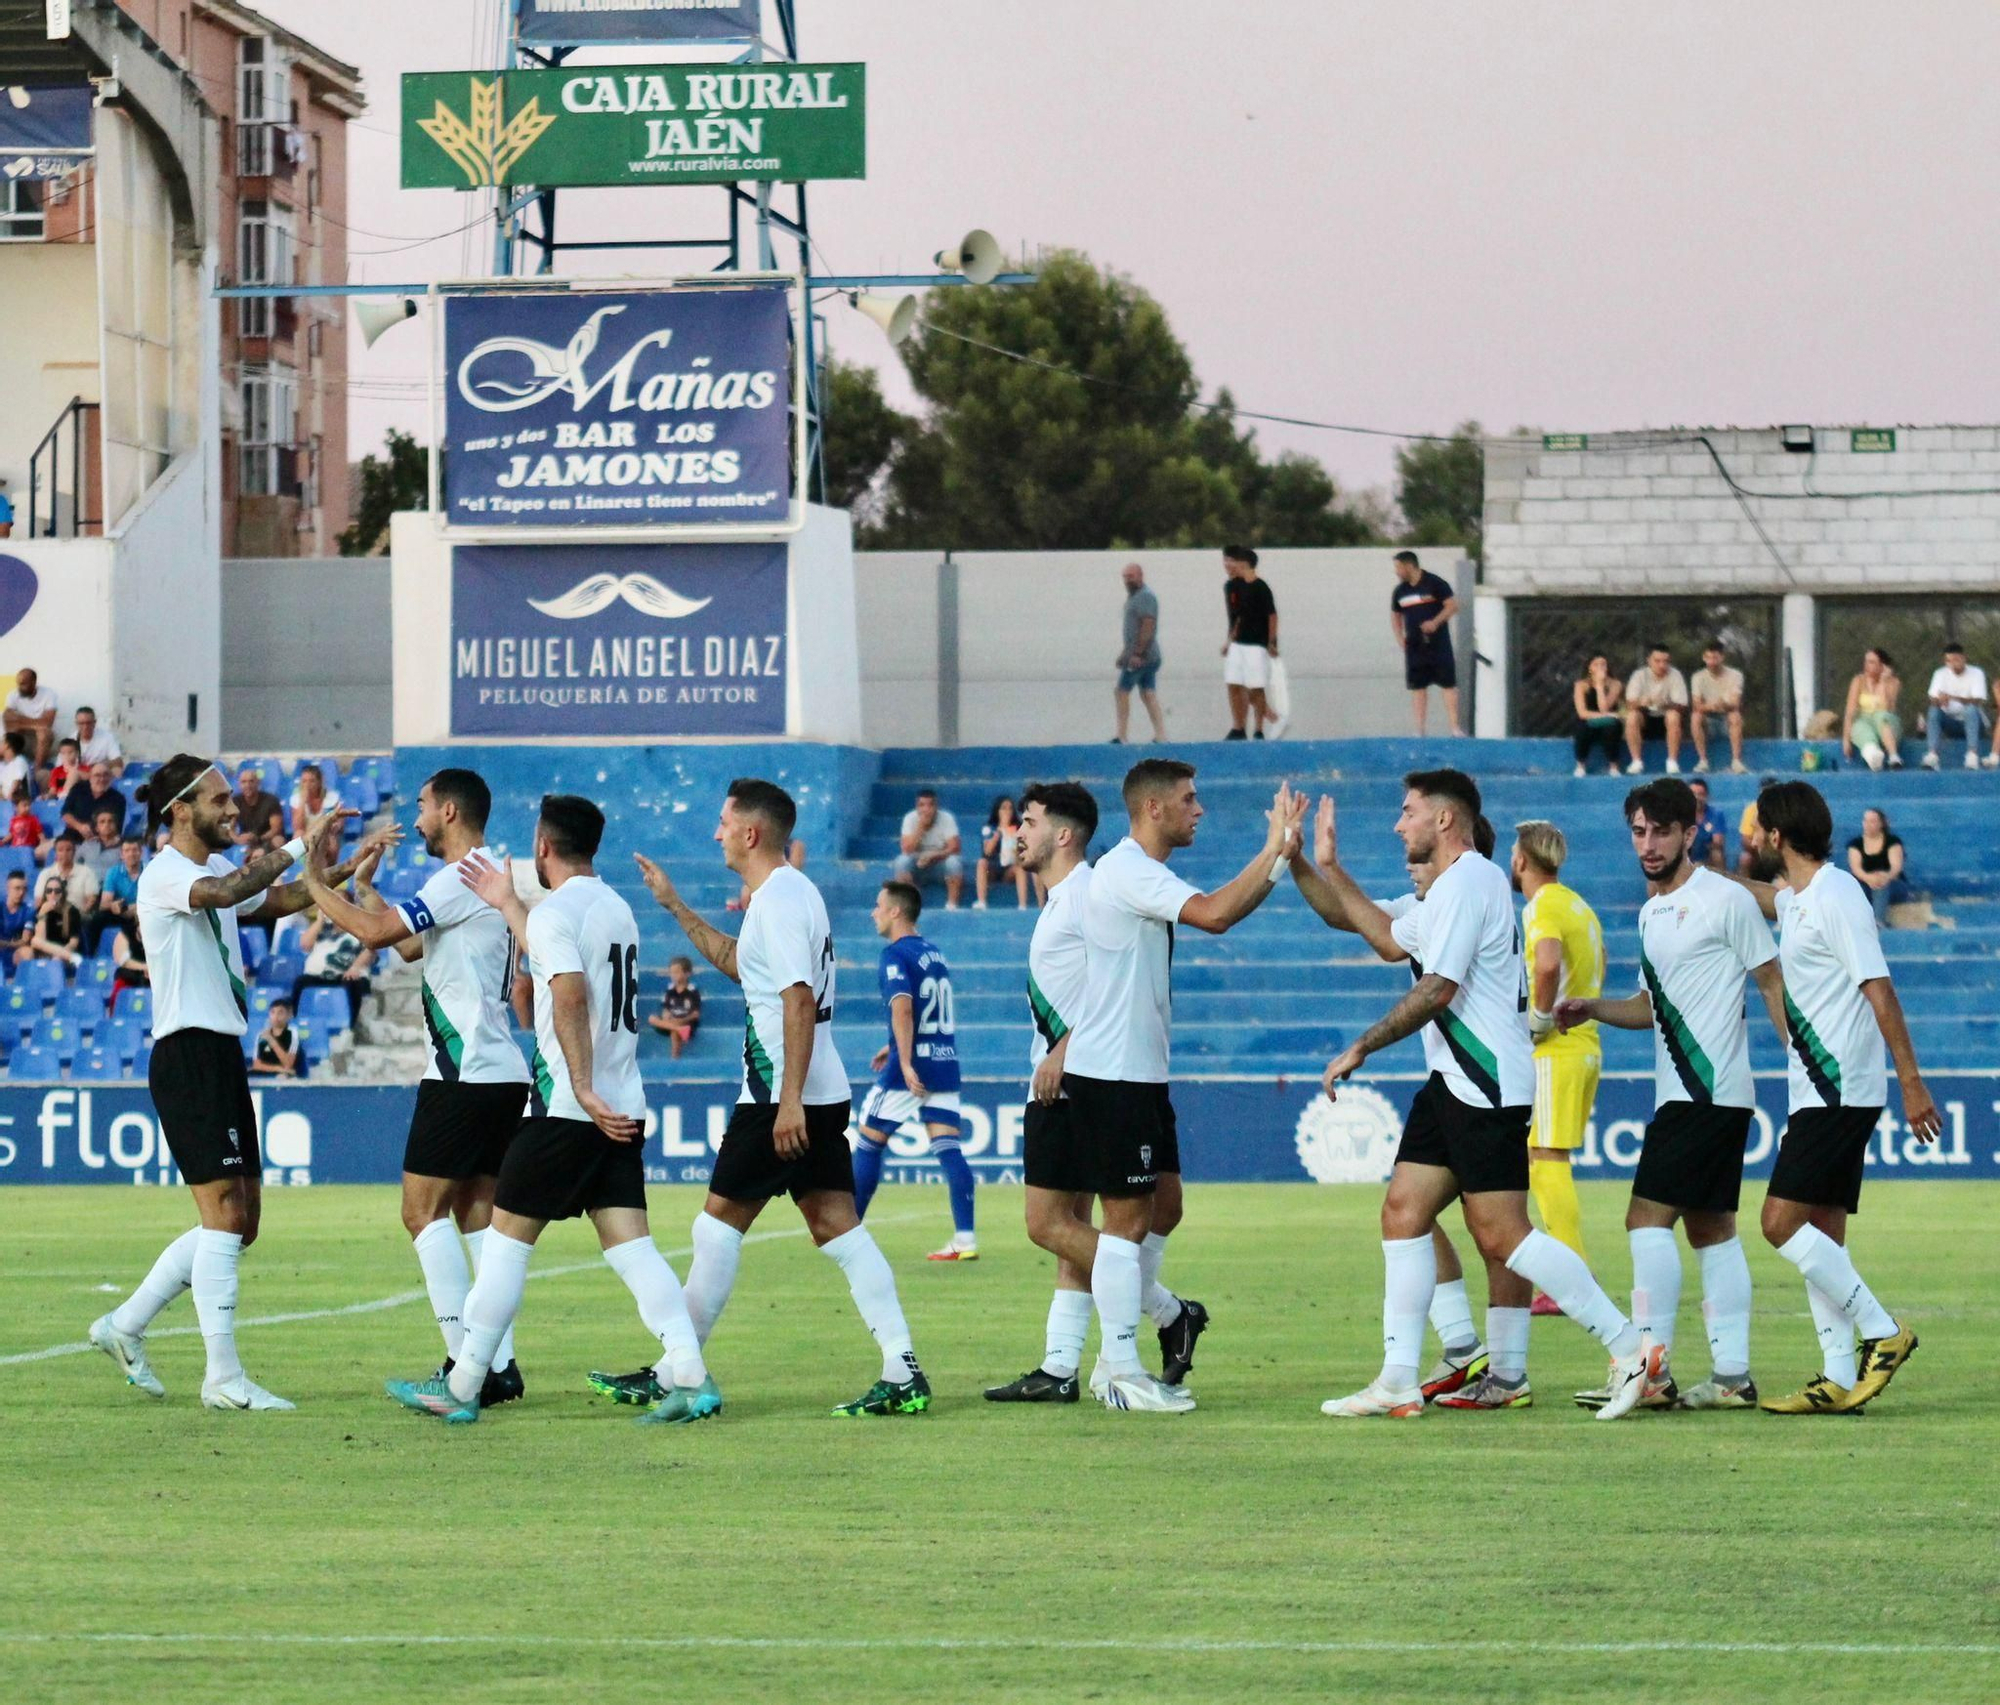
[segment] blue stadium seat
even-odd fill
[[[37,800],[33,805],[34,814],[41,823],[47,834],[52,837],[63,829],[60,802],[52,800]]]
[[[357,773],[349,777],[343,782],[342,791],[344,802],[359,812],[364,819],[374,816],[379,811],[381,802],[377,784],[371,776]]]
[[[81,1034],[78,1026],[67,1020],[54,1017],[45,1017],[37,1022],[31,1035],[30,1048],[54,1054],[64,1065],[69,1062],[81,1046]]]
[[[62,1074],[62,1061],[53,1052],[30,1046],[18,1048],[12,1053],[8,1063],[8,1077],[14,1081],[36,1081],[47,1082],[60,1081]]]
[[[258,983],[249,990],[247,1019],[253,1030],[260,1028],[268,1017],[270,1007],[274,1000],[288,998],[288,990]]]
[[[119,994],[116,1005],[116,1016],[120,1021],[128,1020],[150,1026],[152,1014],[152,994],[150,989],[135,987],[126,989]]]
[[[29,1038],[34,1028],[42,1019],[37,1009],[32,1012],[0,1012],[0,1042],[10,1049],[20,1046]]]
[[[374,782],[380,796],[384,798],[393,797],[396,791],[396,775],[393,757],[379,754],[369,754],[357,758],[349,771],[350,777],[366,775]]]
[[[109,1019],[96,1031],[94,1040],[98,1046],[116,1052],[121,1058],[128,1061],[135,1058],[146,1038],[144,1023],[140,1020],[121,1016]]]
[[[246,970],[253,974],[270,951],[269,931],[265,926],[244,926],[239,932],[239,942]]]
[[[301,991],[299,1018],[301,1023],[326,1038],[349,1028],[350,1016],[347,995],[343,989],[328,987],[312,987]]]
[[[339,792],[341,778],[337,761],[329,757],[299,758],[291,766],[286,790],[288,795],[297,785],[300,772],[309,767],[318,767],[330,792]]]
[[[138,1052],[131,1063],[130,1072],[132,1077],[142,1081],[147,1080],[154,1043],[152,1037],[148,1036],[143,1041]]]
[[[260,985],[288,993],[292,985],[304,972],[304,955],[290,952],[271,953],[262,961],[255,978]]]
[[[115,965],[108,955],[101,952],[99,956],[83,961],[76,969],[75,989],[96,991],[102,997],[107,997],[115,982]],[[112,940],[111,934],[107,932],[106,941]]]
[[[32,850],[24,847],[0,846],[0,883],[4,883],[5,875],[17,870],[24,874],[32,884],[37,872],[37,864]]]
[[[19,968],[13,986],[26,992],[31,999],[38,1000],[46,1007],[51,1006],[63,993],[65,986],[64,969],[58,961],[38,958]]]
[[[100,1047],[92,1047],[78,1054],[72,1063],[72,1078],[77,1081],[100,1082],[121,1081],[127,1076],[125,1063],[116,1050]]]
[[[104,996],[94,989],[82,986],[67,989],[57,998],[55,1016],[76,1026],[84,1032],[93,1032],[103,1019],[105,1006]]]
[[[42,1016],[43,1003],[31,980],[21,977],[0,989],[0,1022],[15,1024],[37,1020]]]
[[[241,772],[244,768],[255,768],[259,773],[262,789],[279,797],[282,802],[289,792],[286,769],[280,760],[269,756],[249,756],[227,767],[232,786],[236,785]]]

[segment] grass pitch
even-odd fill
[[[1566,1400],[1603,1373],[1600,1352],[1566,1321],[1534,1323],[1533,1411],[1368,1424],[1322,1419],[1318,1401],[1364,1383],[1379,1359],[1378,1193],[1360,1188],[1196,1187],[1163,1276],[1213,1311],[1192,1382],[1203,1406],[1186,1418],[984,1404],[978,1391],[1038,1360],[1051,1265],[1019,1233],[1019,1192],[982,1192],[984,1260],[956,1268],[920,1260],[945,1229],[940,1191],[885,1188],[870,1221],[891,1258],[938,1405],[923,1418],[843,1422],[824,1412],[870,1383],[877,1360],[836,1272],[774,1203],[709,1353],[729,1407],[699,1428],[642,1431],[582,1385],[586,1368],[638,1366],[649,1350],[628,1298],[578,1223],[552,1228],[538,1252],[519,1334],[529,1399],[456,1430],[394,1408],[381,1379],[427,1371],[440,1351],[390,1189],[272,1192],[262,1239],[242,1269],[243,1356],[254,1376],[301,1405],[297,1415],[214,1415],[197,1407],[201,1351],[185,1298],[156,1323],[152,1357],[171,1395],[150,1403],[95,1353],[6,1360],[72,1343],[191,1218],[184,1192],[30,1187],[0,1190],[0,1700],[360,1701],[437,1695],[497,1702],[620,1696],[872,1700],[1365,1697],[1368,1701],[1781,1698],[1804,1688],[1878,1700],[1990,1700],[2000,1693],[2000,1451],[1995,1364],[2000,1186],[1872,1184],[1855,1242],[1862,1271],[1924,1341],[1891,1390],[1861,1419],[1675,1414],[1599,1426]],[[1800,1281],[1756,1242],[1755,1370],[1766,1389],[1789,1390],[1818,1364]],[[1628,1284],[1620,1187],[1585,1186],[1586,1235],[1616,1293]],[[655,1234],[682,1273],[695,1190],[653,1191]],[[1691,1262],[1678,1357],[1683,1378],[1707,1369]]]

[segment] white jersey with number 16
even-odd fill
[[[581,974],[587,994],[592,1089],[616,1112],[643,1120],[647,1110],[637,1059],[638,1025],[637,1003],[638,929],[629,905],[597,876],[572,876],[528,915],[527,945],[534,986],[535,1057],[532,1063],[532,1114],[588,1122],[590,1118],[576,1098],[555,1025],[550,979],[566,974]]]

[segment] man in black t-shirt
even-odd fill
[[[1270,587],[1257,576],[1257,551],[1247,546],[1231,545],[1222,552],[1227,579],[1224,587],[1228,630],[1222,652],[1225,661],[1224,676],[1232,724],[1228,740],[1245,740],[1247,716],[1255,710],[1257,739],[1265,738],[1266,725],[1278,721],[1268,708],[1266,692],[1271,678],[1272,664],[1278,655],[1278,616]]]
[[[1393,560],[1396,581],[1391,598],[1391,633],[1404,652],[1406,686],[1410,690],[1415,731],[1421,737],[1427,730],[1428,687],[1440,688],[1453,735],[1462,736],[1450,622],[1459,607],[1452,586],[1441,577],[1423,570],[1414,551],[1398,551]]]

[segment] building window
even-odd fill
[[[289,88],[290,64],[279,47],[268,39],[256,36],[239,37],[239,85],[237,149],[237,173],[242,176],[267,176],[288,174],[298,155]]]
[[[0,241],[41,241],[45,235],[46,224],[43,206],[43,186],[40,182],[22,179],[0,179]]]
[[[240,487],[245,496],[296,494],[298,487],[296,461],[297,376],[285,369],[246,368],[241,376],[243,425],[240,452]]]
[[[261,200],[242,202],[239,215],[238,260],[240,281],[247,284],[290,284],[296,282],[296,247],[293,211]],[[274,304],[269,298],[241,299],[240,336],[267,337],[273,336]]]

